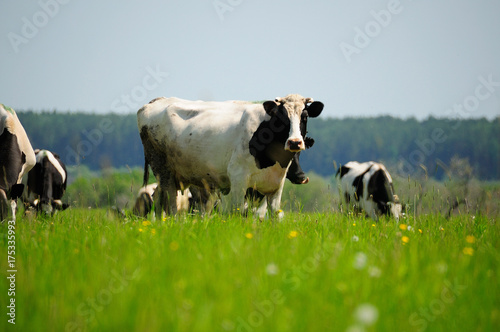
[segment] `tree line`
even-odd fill
[[[474,176],[484,180],[500,180],[500,116],[493,120],[481,119],[440,119],[431,117],[420,122],[413,118],[403,119],[387,116],[366,118],[346,118],[342,119],[318,118],[308,122],[308,135],[316,141],[313,147],[301,153],[300,162],[305,171],[312,171],[323,176],[329,176],[335,173],[335,167],[352,160],[363,161],[371,160],[384,162],[392,172],[404,176],[425,172],[427,176],[442,179],[446,174],[446,167],[454,157],[466,159],[472,167]],[[144,157],[135,114],[94,114],[86,113],[17,111],[18,116],[26,131],[34,148],[48,149],[59,154],[67,165],[85,165],[94,170],[127,166],[132,167],[144,165]]]

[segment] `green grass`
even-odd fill
[[[269,219],[263,222],[237,216],[183,216],[152,223],[137,219],[124,221],[103,210],[69,209],[51,218],[41,216],[33,218],[19,216],[16,226],[16,331],[344,331],[357,328],[368,331],[495,331],[500,329],[500,281],[498,219],[479,215],[460,215],[447,219],[439,215],[409,217],[398,224],[393,220],[381,220],[377,223],[361,217],[336,213],[288,213],[280,223]],[[14,330],[6,315],[8,281],[3,276],[0,281],[1,331]],[[1,226],[0,271],[7,273],[7,222]],[[364,321],[357,313],[361,311],[366,317]]]

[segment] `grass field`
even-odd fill
[[[156,222],[132,218],[125,221],[102,209],[73,209],[62,212],[51,218],[40,216],[35,218],[19,217],[15,229],[16,252],[15,325],[8,323],[7,312],[9,280],[1,277],[0,300],[3,314],[0,330],[37,331],[428,331],[496,331],[500,330],[499,249],[500,232],[497,218],[464,214],[447,219],[437,214],[417,217],[409,216],[398,224],[393,220],[372,221],[363,217],[336,213],[288,213],[282,222],[270,220],[261,222],[239,216],[183,216]],[[7,264],[8,224],[0,225],[2,236],[0,269],[5,277],[9,268]]]

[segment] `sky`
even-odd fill
[[[3,0],[0,5],[0,102],[17,110],[78,111],[101,113],[113,112],[123,114],[136,112],[142,105],[159,96],[209,100],[267,100],[294,93],[325,103],[322,117],[338,118],[387,115],[425,119],[429,117],[470,118],[486,117],[490,119],[500,116],[500,0],[364,0],[152,0],[130,1],[106,0],[41,0],[37,1]]]

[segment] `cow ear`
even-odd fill
[[[267,114],[271,115],[271,116],[275,114],[276,113],[278,104],[274,101],[265,101],[263,104],[265,110]]]
[[[306,149],[307,149],[311,148],[314,144],[314,142],[315,142],[313,138],[309,137],[305,137],[304,140]]]
[[[308,116],[313,118],[319,116],[321,113],[324,107],[324,105],[322,102],[314,101],[314,102],[310,104],[307,108],[307,110]]]

